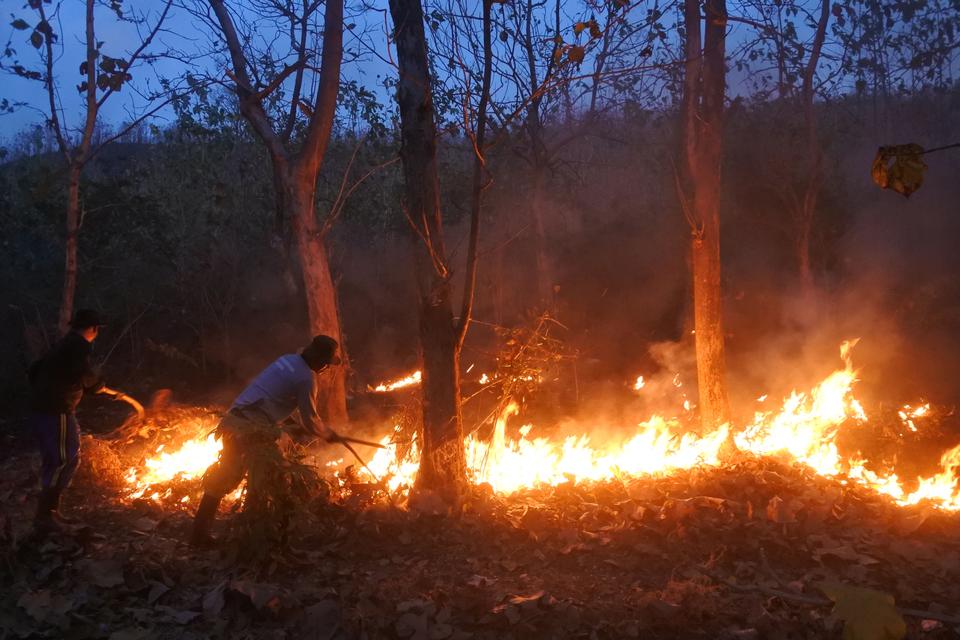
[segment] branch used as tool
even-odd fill
[[[120,391],[107,387],[102,387],[97,393],[102,395],[106,395],[114,400],[125,402],[131,406],[136,413],[125,420],[119,426],[103,435],[103,437],[110,439],[117,439],[128,436],[133,429],[144,422],[146,413],[142,404],[132,397]]]
[[[386,447],[381,444],[340,435],[330,430],[332,437],[327,438],[326,441],[332,443],[337,443],[342,444],[371,476],[377,483],[381,482],[380,478],[372,471],[365,461],[356,451],[351,444],[351,442],[362,445],[385,449]],[[314,440],[309,444],[312,444],[318,440]]]
[[[131,405],[136,412],[139,419],[142,420],[145,418],[145,411],[142,404],[132,397],[120,391],[108,387],[104,387],[97,393],[110,397],[115,400],[125,402]]]
[[[387,446],[377,442],[369,441],[351,437],[337,435],[333,442],[350,443],[382,449],[386,449]]]

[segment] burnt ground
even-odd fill
[[[720,468],[696,469],[670,476],[541,489],[503,498],[479,488],[456,519],[391,505],[367,485],[342,486],[310,504],[313,525],[295,530],[286,548],[263,552],[257,562],[239,560],[235,540],[208,552],[186,546],[191,520],[188,509],[147,501],[122,502],[115,489],[98,481],[95,449],[69,494],[69,514],[86,524],[41,542],[30,535],[37,461],[25,452],[9,457],[0,476],[2,515],[0,638],[372,638],[458,639],[531,638],[840,638],[845,624],[849,638],[960,638],[960,517],[922,508],[900,508],[875,495],[773,460],[746,459]],[[225,532],[238,517],[222,510],[218,526]],[[905,637],[891,599],[907,610]]]

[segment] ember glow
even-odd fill
[[[930,409],[929,403],[914,407],[910,405],[905,405],[898,413],[901,420],[907,427],[910,431],[914,432],[918,431],[915,420],[929,415]]]
[[[381,383],[371,389],[373,391],[379,393],[385,393],[394,391],[402,388],[419,385],[422,380],[422,372],[418,370],[402,378],[389,382]]]
[[[506,494],[544,484],[555,485],[570,482],[608,480],[633,476],[669,473],[674,470],[718,465],[725,446],[760,456],[775,456],[810,467],[821,475],[870,488],[903,506],[925,501],[944,510],[960,510],[960,445],[941,455],[939,473],[908,483],[858,457],[843,457],[836,442],[841,429],[866,423],[868,415],[852,393],[858,375],[849,358],[849,343],[840,350],[845,364],[808,392],[792,392],[777,410],[757,410],[749,423],[736,429],[725,425],[708,434],[684,433],[687,418],[653,416],[638,423],[630,436],[590,435],[621,433],[604,425],[584,425],[580,432],[559,437],[537,437],[533,425],[524,425],[508,436],[508,421],[520,411],[512,401],[501,410],[489,441],[470,435],[464,440],[468,469],[472,482],[489,484],[496,492]],[[196,478],[216,459],[221,444],[206,434],[210,429],[198,424],[194,433],[203,433],[174,450],[160,448],[138,469],[130,471],[131,497],[147,496],[151,486],[177,478]],[[412,486],[419,464],[419,452],[416,441],[399,456],[397,446],[387,435],[379,441],[386,446],[369,461],[369,470],[393,492]],[[929,405],[902,408],[901,419],[906,425],[931,414]],[[420,371],[403,379],[377,387],[387,391],[419,382]],[[758,405],[768,400],[766,395],[757,398]],[[681,386],[678,376],[673,385]]]

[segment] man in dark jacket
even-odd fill
[[[30,396],[31,424],[38,441],[41,457],[41,491],[36,512],[35,529],[42,534],[62,527],[66,520],[58,513],[62,494],[69,485],[79,463],[80,455],[80,433],[75,411],[85,391],[97,393],[104,387],[90,361],[92,346],[102,324],[98,312],[82,308],[76,312],[71,322],[70,331],[48,352],[31,366],[29,373],[31,391]]]
[[[247,470],[246,455],[253,447],[270,446],[281,434],[279,425],[298,410],[301,424],[308,433],[330,441],[337,437],[323,422],[318,414],[316,405],[317,385],[316,374],[342,362],[337,354],[339,345],[332,337],[318,334],[300,353],[283,355],[258,374],[234,401],[230,409],[218,425],[218,433],[223,445],[218,461],[208,469],[203,478],[204,493],[195,517],[192,544],[196,546],[208,546],[216,542],[210,534],[221,499],[240,485]]]

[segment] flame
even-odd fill
[[[172,482],[195,480],[201,478],[207,468],[216,461],[223,444],[213,433],[218,423],[215,415],[206,413],[188,418],[177,424],[174,440],[158,444],[141,465],[129,468],[124,476],[129,490],[126,497],[133,499],[145,497],[157,501],[170,496],[172,492],[168,484]],[[189,496],[184,496],[180,503],[189,503]]]
[[[516,439],[507,437],[507,421],[519,411],[517,404],[510,402],[497,417],[492,438],[486,442],[469,435],[464,441],[469,475],[474,482],[488,483],[496,492],[509,493],[539,485],[640,475],[664,474],[674,470],[720,463],[720,450],[731,435],[739,450],[763,456],[776,455],[808,466],[822,476],[840,478],[870,488],[893,499],[899,505],[912,505],[925,501],[944,510],[960,510],[960,445],[943,454],[940,461],[941,471],[932,476],[917,479],[915,491],[909,492],[897,474],[872,471],[863,459],[843,459],[836,441],[844,423],[863,424],[869,417],[851,392],[858,377],[849,357],[854,341],[844,343],[840,350],[846,366],[834,372],[807,393],[793,391],[777,411],[757,411],[751,423],[734,432],[727,424],[707,435],[681,434],[682,425],[677,418],[653,417],[639,424],[631,437],[594,444],[588,434],[573,435],[562,438],[530,437],[533,427],[525,424]],[[411,485],[416,474],[418,454],[415,446],[402,460],[395,459],[396,449],[380,450],[371,464],[379,476],[387,476],[392,490]],[[929,415],[928,404],[913,410],[917,416]],[[761,403],[768,398],[765,394],[756,400]],[[678,375],[673,385],[682,386]]]
[[[645,383],[644,376],[641,375],[636,378],[636,380],[633,385],[633,389],[636,391],[640,391],[645,387]]]
[[[155,450],[155,455],[147,459],[142,467],[129,469],[127,473],[127,482],[134,487],[128,496],[132,498],[141,498],[152,486],[178,480],[189,480],[201,477],[208,467],[216,461],[223,444],[211,434],[206,438],[198,438],[186,441],[173,453],[163,451],[165,446],[161,445]]]
[[[370,390],[379,393],[384,393],[391,392],[398,389],[421,384],[422,378],[422,372],[418,370],[406,376],[393,381],[379,384]]]
[[[940,457],[940,470],[931,476],[916,478],[912,492],[896,473],[874,470],[865,459],[843,457],[837,445],[838,434],[845,425],[866,423],[868,415],[852,393],[858,376],[850,361],[851,342],[840,347],[845,367],[833,372],[808,392],[793,391],[777,410],[756,411],[751,422],[739,428],[727,424],[707,434],[685,433],[681,418],[656,416],[640,422],[629,436],[592,438],[590,433],[612,432],[604,425],[561,437],[535,436],[533,425],[523,425],[511,436],[509,421],[520,412],[516,402],[508,402],[496,417],[492,437],[487,441],[470,434],[464,441],[468,472],[472,482],[489,484],[496,492],[508,494],[525,488],[581,481],[595,481],[641,475],[666,474],[679,469],[720,464],[720,451],[731,439],[741,451],[761,456],[776,456],[811,467],[816,473],[873,489],[901,506],[925,503],[946,510],[960,510],[960,444]],[[178,478],[197,478],[217,457],[221,444],[210,435],[187,439],[172,451],[160,446],[141,468],[129,470],[130,497],[162,497],[151,487]],[[411,487],[419,466],[419,447],[416,441],[401,450],[389,435],[379,440],[386,448],[377,451],[368,466],[378,480],[383,479],[392,493]],[[903,407],[899,415],[905,423],[931,414],[929,404]],[[394,382],[377,386],[376,390],[388,391],[420,382],[420,371]],[[206,433],[204,426],[197,424],[191,433]],[[677,375],[672,382],[679,389],[681,382]],[[768,399],[766,395],[756,398],[759,404]],[[684,400],[685,411],[691,406]]]

